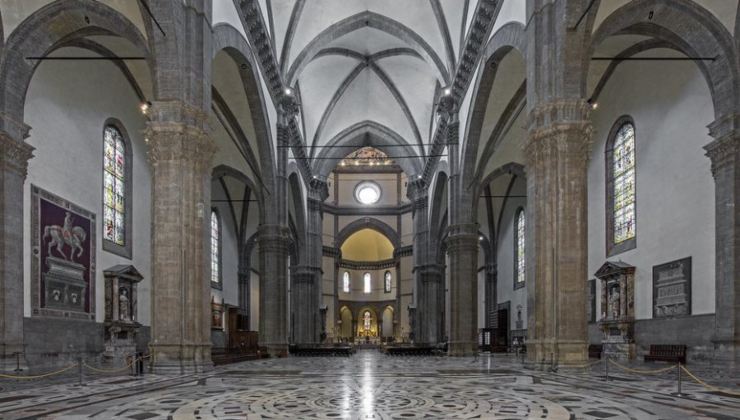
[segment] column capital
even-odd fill
[[[8,136],[17,141],[24,140],[29,137],[31,127],[23,122],[14,118],[8,113],[0,111],[0,133],[3,132]]]
[[[528,161],[528,166],[535,168],[540,164],[546,161],[551,161],[550,157],[564,154],[573,156],[585,165],[590,157],[593,129],[590,120],[590,106],[584,99],[566,99],[538,105],[530,112],[528,125],[529,129],[529,137],[524,147],[525,155]]]
[[[216,149],[215,143],[211,137],[207,121],[208,115],[201,110],[180,101],[157,101],[152,104],[148,111],[149,120],[144,135],[148,148],[148,157],[151,164],[156,165],[162,162],[171,161],[189,161],[199,165],[203,170],[207,170]]]
[[[448,236],[447,240],[448,252],[452,253],[460,251],[466,251],[477,250],[479,246],[478,226],[476,222],[471,224],[459,224],[448,226]]]
[[[28,144],[23,141],[19,141],[14,139],[4,132],[0,131],[0,164],[2,169],[11,171],[20,175],[25,179],[27,175],[28,162],[33,156],[34,147]]]
[[[299,112],[299,104],[295,96],[290,89],[285,89],[277,99],[277,104],[278,118],[277,122],[278,126],[288,126],[290,122]]]
[[[711,169],[713,177],[717,177],[718,172],[726,168],[730,168],[737,164],[738,160],[738,152],[740,152],[740,133],[736,133],[732,135],[721,137],[704,146],[706,156],[710,158],[711,162]]]
[[[268,224],[263,224],[258,227],[259,234],[257,241],[261,249],[265,249],[265,247],[277,247],[281,249],[285,248],[286,253],[291,242],[290,228],[282,225]]]
[[[428,192],[428,186],[422,177],[417,177],[408,181],[407,190],[407,197],[413,202],[414,208],[418,208],[426,206],[427,202]]]
[[[443,94],[439,99],[438,103],[437,112],[439,116],[447,120],[448,124],[453,124],[454,122],[458,122],[458,111],[459,109],[458,102],[452,93],[447,94]]]
[[[309,201],[314,200],[322,202],[328,198],[329,194],[328,185],[326,181],[314,176],[309,183],[308,195]]]

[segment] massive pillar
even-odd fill
[[[310,181],[308,191],[307,222],[306,265],[299,268],[294,278],[292,304],[296,306],[295,339],[297,344],[316,344],[320,342],[326,320],[320,318],[325,315],[321,310],[322,302],[322,232],[323,226],[322,217],[322,203],[328,196],[328,188],[326,183],[316,178]]]
[[[525,149],[527,164],[527,193],[529,205],[527,215],[527,283],[529,313],[527,351],[530,363],[548,365],[552,363],[557,365],[580,364],[587,360],[587,330],[585,313],[587,268],[587,180],[586,176],[591,130],[589,118],[590,105],[580,98],[538,105],[530,115],[529,139]]]
[[[210,266],[207,262],[209,214],[206,203],[210,203],[210,169],[215,146],[208,134],[207,114],[180,101],[161,101],[153,103],[145,136],[149,149],[149,158],[152,169],[152,318],[151,346],[155,372],[180,374],[208,370],[212,365],[210,354]]]
[[[428,187],[421,178],[409,182],[408,194],[413,206],[413,271],[416,293],[415,297],[416,309],[413,329],[415,342],[423,344],[436,344],[442,341],[443,337],[442,315],[444,311],[444,281],[441,267],[435,263],[430,247],[431,240],[429,228],[428,195]]]
[[[16,354],[24,352],[23,335],[23,230],[23,189],[29,160],[32,156],[33,147],[27,144],[21,139],[15,139],[5,132],[0,131],[0,372],[16,369]],[[27,136],[29,127],[23,125],[23,137]],[[25,365],[23,355],[19,356],[21,364]]]
[[[737,270],[740,265],[740,115],[734,114],[719,119],[709,126],[711,135],[715,140],[705,147],[712,164],[712,173],[715,180],[715,233],[716,249],[715,272],[716,284],[715,329],[713,338],[716,360],[736,364],[740,363],[740,277]]]
[[[275,186],[270,198],[270,210],[267,215],[267,223],[260,226],[259,238],[260,264],[260,317],[259,340],[261,345],[266,347],[271,356],[286,357],[288,350],[289,318],[288,307],[288,268],[290,237],[290,231],[288,227],[288,180],[287,176],[288,150],[292,134],[290,124],[297,111],[297,106],[294,97],[286,94],[280,100],[277,125],[277,162]],[[305,276],[301,276],[301,282]]]
[[[477,352],[477,275],[479,239],[477,224],[474,219],[472,206],[468,206],[463,203],[472,203],[471,188],[462,182],[459,155],[459,123],[456,106],[447,97],[447,103],[444,98],[442,106],[448,120],[447,131],[447,141],[450,166],[449,189],[449,216],[450,222],[447,249],[450,268],[450,332],[448,352],[449,356],[462,356],[471,355]]]

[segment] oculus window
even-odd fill
[[[367,205],[371,205],[376,203],[380,200],[381,196],[381,190],[379,185],[374,182],[369,181],[365,181],[360,183],[356,186],[354,194],[357,201],[362,204]]]

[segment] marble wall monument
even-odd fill
[[[607,262],[594,274],[601,281],[601,316],[599,322],[603,335],[602,340],[603,349],[605,356],[622,360],[629,360],[635,358],[634,327],[634,279],[635,267],[623,262]]]
[[[111,359],[118,359],[131,355],[136,352],[136,335],[141,325],[138,321],[137,312],[138,294],[137,290],[138,284],[143,278],[133,265],[117,265],[104,271],[105,283],[105,322],[106,332],[104,357]]]
[[[32,311],[33,316],[52,316],[73,319],[94,320],[95,314],[94,284],[95,270],[95,214],[63,199],[32,184],[31,236],[32,258],[32,283],[31,287]]]
[[[687,315],[691,315],[691,279],[692,267],[691,257],[687,257],[682,259],[659,265],[653,267],[653,318],[660,318]]]

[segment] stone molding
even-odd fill
[[[33,156],[34,147],[22,141],[18,141],[12,138],[4,132],[0,132],[0,163],[3,171],[10,171],[20,175],[24,180],[27,176],[28,162]]]
[[[716,122],[710,125],[710,133],[716,139],[703,147],[706,152],[706,156],[710,158],[712,175],[716,178],[718,172],[724,169],[736,164],[740,150],[740,130],[733,129],[729,132],[724,132],[728,129],[719,126],[725,124],[725,122]]]

